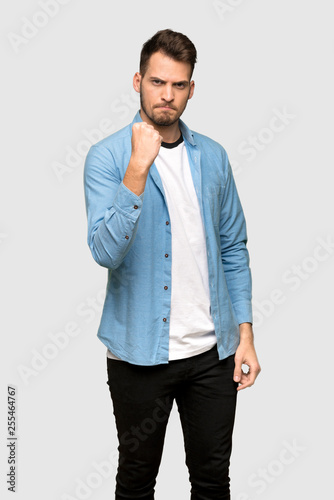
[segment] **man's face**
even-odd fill
[[[144,115],[143,119],[148,118],[148,121],[157,126],[169,126],[174,124],[182,114],[186,107],[188,100],[192,97],[194,89],[194,82],[190,80],[191,67],[189,63],[176,61],[160,52],[156,52],[150,57],[147,70],[143,77],[137,72],[134,78],[134,87],[136,91],[140,93],[141,110]]]

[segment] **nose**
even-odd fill
[[[162,99],[166,101],[166,102],[170,102],[173,101],[174,97],[174,91],[172,85],[167,84],[163,86],[163,88]]]

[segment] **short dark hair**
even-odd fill
[[[173,31],[169,29],[159,31],[151,38],[145,42],[142,48],[140,58],[140,72],[142,76],[146,73],[150,57],[157,52],[161,52],[166,55],[177,61],[189,63],[191,67],[190,79],[192,76],[195,64],[197,61],[197,52],[195,47],[188,37],[181,33]]]

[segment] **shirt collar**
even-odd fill
[[[191,145],[195,146],[196,144],[194,140],[194,136],[192,132],[184,122],[180,119],[179,120],[179,126],[182,134],[185,140],[188,141]],[[133,120],[132,124],[143,121],[140,115],[140,110],[138,110]]]

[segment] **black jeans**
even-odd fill
[[[191,486],[191,500],[230,500],[229,469],[238,384],[233,381],[234,354],[223,360],[218,359],[217,345],[208,351],[185,359],[171,361],[167,364],[148,366],[140,366],[117,360],[107,358],[108,383],[113,405],[119,443],[118,449],[119,453],[115,495],[116,500],[133,499],[154,500],[154,488],[161,460],[167,423],[175,397],[182,426],[186,459]]]

